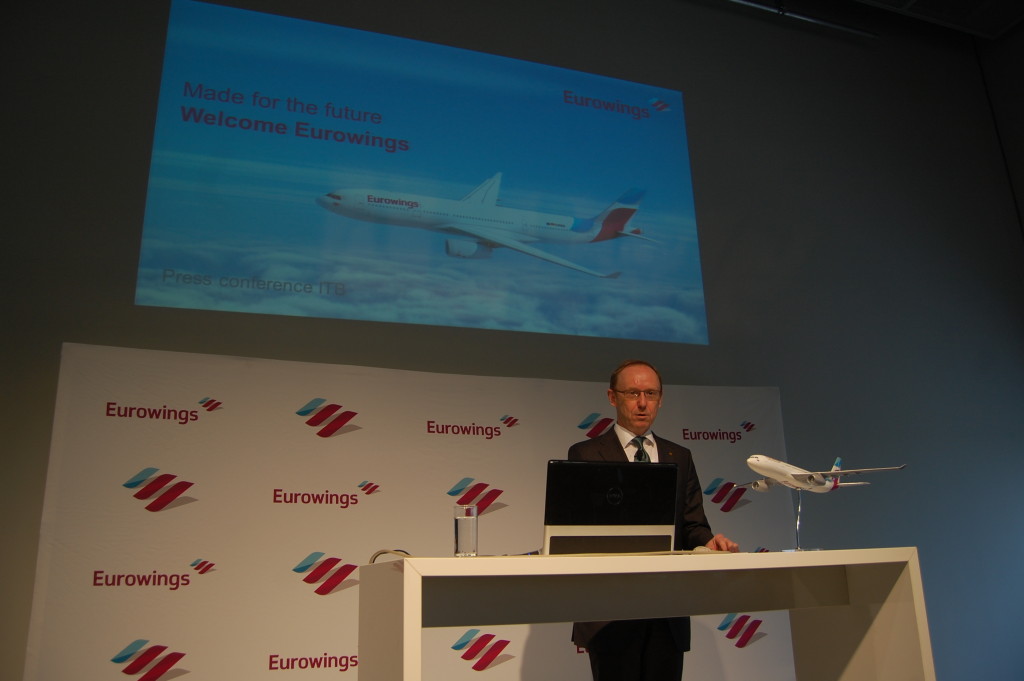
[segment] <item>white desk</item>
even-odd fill
[[[454,626],[576,621],[790,610],[795,670],[800,681],[934,681],[935,675],[916,547],[855,550],[741,554],[703,554],[668,556],[535,556],[455,558],[411,558],[381,562],[360,568],[359,674],[362,681],[419,681],[422,675],[421,628]]]

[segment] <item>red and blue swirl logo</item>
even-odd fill
[[[121,671],[127,675],[142,675],[137,681],[156,681],[169,671],[184,657],[186,653],[178,652],[164,653],[168,650],[168,646],[156,645],[149,646],[149,640],[143,639],[137,639],[124,648],[110,660],[116,664],[127,664]]]

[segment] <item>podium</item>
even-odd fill
[[[916,547],[781,553],[582,556],[524,556],[457,558],[404,558],[360,567],[359,646],[359,674],[362,681],[419,681],[422,677],[421,628],[578,621],[789,610],[795,671],[801,681],[934,681],[935,674]]]

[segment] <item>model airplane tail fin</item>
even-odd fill
[[[840,481],[840,476],[833,476],[835,477],[826,476],[825,481],[828,485],[824,491],[832,491],[843,485]],[[842,468],[842,461],[841,457],[837,457],[833,465],[830,470],[830,472],[835,471],[840,471]]]
[[[840,482],[841,476],[836,476],[831,478],[831,484],[829,489],[832,490],[842,487],[859,486],[868,485],[871,483],[865,482]],[[841,457],[837,457],[830,471],[838,471],[842,470],[842,461]]]
[[[625,231],[627,224],[637,211],[640,202],[646,193],[642,190],[633,188],[627,191],[594,219],[594,223],[599,228],[592,242],[602,241],[624,236],[641,236],[638,229],[630,233]]]

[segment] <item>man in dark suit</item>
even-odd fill
[[[737,551],[739,545],[720,534],[713,534],[702,507],[702,493],[690,452],[687,448],[654,435],[651,429],[662,402],[662,385],[660,376],[652,365],[637,359],[622,363],[612,374],[607,395],[617,414],[615,426],[603,435],[574,445],[569,450],[568,459],[582,461],[624,461],[676,463],[678,468],[676,504],[675,550],[691,550],[702,545],[714,550]],[[690,618],[674,618],[604,622],[580,622],[573,625],[573,642],[588,649],[594,681],[680,681],[682,674],[684,653],[690,648]]]

